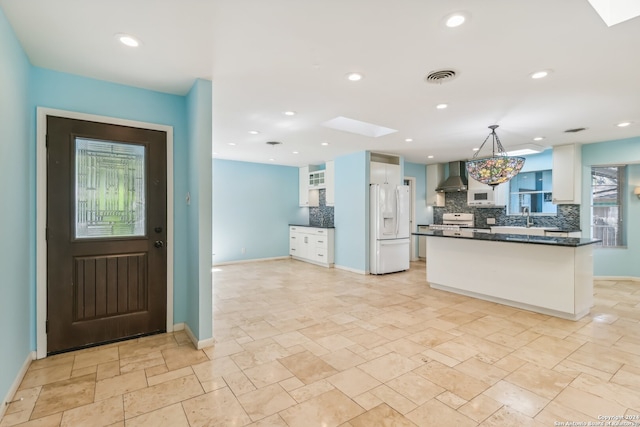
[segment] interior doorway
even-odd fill
[[[410,188],[410,232],[413,233],[417,231],[416,226],[416,215],[415,211],[416,193],[416,177],[404,177],[404,185],[408,185]],[[417,261],[418,259],[416,247],[417,236],[411,235],[410,246],[410,261]]]

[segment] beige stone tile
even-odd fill
[[[162,351],[162,355],[169,370],[174,370],[182,368],[186,366],[193,365],[208,361],[209,359],[202,350],[198,350],[190,346],[179,346],[181,347],[169,348]]]
[[[397,340],[390,342],[384,345],[392,352],[397,353],[406,357],[412,357],[428,349],[424,346],[410,340],[406,338],[402,338]]]
[[[29,369],[26,374],[19,387],[20,390],[31,388],[64,380],[71,378],[73,362],[66,361],[68,363],[44,367],[35,370]]]
[[[610,381],[617,384],[636,390],[640,390],[640,368],[630,365],[623,365],[619,371],[612,377]]]
[[[617,372],[623,364],[622,362],[616,360],[614,356],[616,352],[612,352],[610,348],[591,343],[587,343],[567,357],[568,361],[579,363],[608,373],[613,374]]]
[[[455,369],[463,373],[471,376],[488,384],[494,384],[506,376],[509,372],[495,366],[474,358],[471,358],[455,366]]]
[[[120,358],[118,347],[98,347],[94,349],[89,349],[92,351],[80,352],[75,356],[73,364],[73,369],[80,369],[86,367],[119,360]]]
[[[160,351],[155,351],[126,358],[120,359],[120,371],[122,374],[140,370],[141,371],[158,366],[166,366],[165,361]]]
[[[117,396],[94,403],[65,411],[60,424],[61,427],[71,427],[87,425],[96,426],[107,426],[124,420],[123,400],[121,396]]]
[[[318,338],[315,342],[328,350],[332,352],[355,345],[355,342],[339,334],[335,334],[324,337]]]
[[[97,374],[96,378],[98,381],[120,375],[120,361],[112,361],[97,365]]]
[[[567,375],[531,364],[526,364],[505,378],[507,381],[548,399],[552,399],[573,381],[574,377]]]
[[[255,422],[248,425],[250,427],[288,427],[287,423],[277,414],[272,415],[261,420]]]
[[[426,328],[426,329],[418,333],[408,336],[407,339],[428,348],[432,348],[436,346],[456,338],[456,335],[451,334],[447,332],[434,328]]]
[[[292,331],[283,334],[277,335],[272,337],[274,341],[283,347],[286,348],[306,343],[312,341],[308,337],[304,335],[297,331]]]
[[[508,372],[512,372],[516,370],[520,367],[527,363],[526,361],[516,357],[512,355],[508,355],[493,364],[496,367],[504,370]]]
[[[418,374],[439,386],[461,397],[466,400],[470,400],[487,389],[490,385],[473,377],[437,362],[430,362],[414,370],[414,372]]]
[[[483,394],[521,413],[530,417],[534,417],[548,404],[550,400],[542,397],[534,393],[517,386],[504,380],[503,379],[485,391]]]
[[[486,420],[479,425],[483,427],[502,427],[507,426],[530,427],[542,427],[549,426],[546,424],[542,424],[527,415],[523,414],[512,408],[507,406],[503,406]]]
[[[396,326],[392,325],[386,325],[388,326],[381,327],[373,331],[377,334],[388,340],[397,340],[406,336],[410,334],[403,328],[400,328]]]
[[[71,377],[78,377],[90,374],[95,374],[97,371],[97,365],[94,365],[86,367],[72,370]]]
[[[464,361],[474,356],[480,352],[473,348],[463,344],[459,343],[454,340],[449,341],[434,347],[433,350],[452,358],[460,362]]]
[[[593,418],[603,415],[623,414],[626,408],[621,405],[576,388],[569,386],[562,391],[556,398],[554,402],[576,411],[582,412]]]
[[[338,426],[343,423],[348,421],[364,412],[362,408],[341,392],[334,389],[289,408],[281,412],[280,415],[290,427],[308,427],[311,420],[314,424],[329,427]]]
[[[418,363],[406,357],[396,353],[389,353],[385,355],[360,365],[358,367],[373,377],[382,382],[388,381],[412,370],[419,366]]]
[[[125,419],[129,419],[193,397],[204,394],[203,389],[195,376],[191,375],[161,383],[157,385],[125,394],[124,399]]]
[[[436,361],[440,363],[449,367],[453,367],[459,364],[460,361],[431,349],[428,349],[421,354],[426,358],[426,362],[432,361]]]
[[[59,427],[62,418],[63,412],[52,415],[28,421],[28,413],[25,422],[21,421],[17,423],[13,423],[12,418],[13,414],[3,417],[2,422],[0,422],[0,426],[4,427],[8,427],[20,424],[20,427]]]
[[[18,425],[21,425],[29,420],[32,412],[32,408],[27,410],[17,411],[9,414],[5,414],[5,415],[0,421],[0,427],[10,427]],[[59,425],[60,417],[58,417],[58,424],[55,425]]]
[[[628,408],[640,408],[640,391],[614,383],[604,381],[596,377],[585,374],[580,374],[571,384],[571,386],[616,403]]]
[[[200,383],[205,393],[208,393],[212,391],[217,390],[221,388],[227,387],[228,385],[225,380],[221,377],[217,377],[207,381],[201,381]]]
[[[285,380],[279,382],[279,383],[283,388],[285,390],[288,392],[305,386],[303,382],[301,381],[296,377],[292,377]]]
[[[213,359],[223,357],[242,352],[245,349],[235,340],[228,340],[223,342],[216,342],[214,346],[207,348],[203,350],[209,359]]]
[[[136,371],[124,374],[114,377],[109,378],[96,382],[95,387],[95,395],[94,399],[96,402],[102,400],[110,398],[147,387],[147,379],[144,371]]]
[[[607,381],[611,379],[614,374],[606,372],[582,364],[570,361],[565,359],[554,367],[553,370],[573,377],[576,377],[583,373],[599,378],[605,381]]]
[[[208,426],[242,426],[251,423],[249,417],[229,388],[222,388],[212,392],[184,401],[182,405],[191,427]]]
[[[18,390],[8,403],[10,404],[6,408],[6,414],[11,414],[19,412],[27,411],[27,414],[30,415],[41,392],[42,386],[38,386],[31,388]]]
[[[386,385],[393,389],[416,404],[421,405],[445,391],[446,390],[423,377],[413,372],[409,372],[386,383]]]
[[[224,357],[211,360],[191,366],[199,381],[204,382],[211,381],[226,375],[241,371],[240,369],[233,361],[230,357]]]
[[[184,410],[180,403],[176,403],[159,409],[140,416],[129,419],[126,422],[126,427],[155,427],[160,426],[183,427],[190,427]]]
[[[475,421],[479,423],[486,419],[503,406],[503,404],[483,394],[480,394],[459,408],[458,411]]]
[[[299,403],[320,395],[335,388],[332,384],[325,379],[323,379],[312,383],[292,390],[288,390],[290,395]]]
[[[319,357],[326,362],[334,368],[339,371],[345,370],[365,362],[365,359],[346,348],[344,348],[333,352]]]
[[[278,361],[266,363],[255,367],[244,370],[244,373],[255,386],[255,388],[260,388],[284,380],[293,376],[294,375]]]
[[[551,426],[556,425],[555,422],[562,422],[568,420],[578,422],[576,423],[582,422],[597,421],[596,419],[585,414],[577,410],[562,405],[554,401],[552,401],[534,418],[538,421],[546,425]]]
[[[72,364],[75,358],[75,352],[69,352],[56,355],[50,356],[32,361],[28,369],[30,371],[38,370],[44,368],[50,368],[56,366],[66,365],[70,363]]]
[[[93,402],[95,387],[95,374],[90,374],[85,376],[73,378],[45,385],[43,387],[34,408],[31,418],[34,419],[82,406]]]
[[[323,360],[307,351],[306,352],[300,353],[283,358],[279,360],[281,364],[291,372],[305,384],[309,384],[337,373],[337,370],[332,367]]]
[[[298,403],[278,384],[273,384],[263,388],[238,396],[238,400],[252,421],[256,421],[284,410]]]
[[[468,401],[461,397],[447,390],[437,396],[436,399],[448,406],[456,410],[468,402]]]
[[[256,386],[250,380],[243,372],[235,372],[223,376],[224,381],[235,395],[237,396],[251,391],[256,390]],[[222,388],[221,386],[216,388]]]
[[[432,427],[444,424],[459,427],[472,427],[476,426],[476,422],[464,415],[449,407],[438,400],[433,399],[413,410],[405,416],[415,424],[420,427]]]
[[[326,378],[326,380],[349,397],[354,397],[374,388],[380,385],[380,382],[356,367],[354,367]]]
[[[163,382],[186,376],[193,375],[194,373],[193,369],[189,366],[183,368],[158,374],[158,375],[149,376],[148,374],[149,370],[146,370],[146,379],[148,386],[153,386]]]
[[[368,411],[354,418],[348,422],[348,425],[355,427],[415,427],[415,424],[389,406],[383,403]]]
[[[246,351],[233,354],[229,357],[242,369],[247,369],[266,363],[271,362],[290,355],[289,351],[271,339],[249,343],[245,345]],[[317,344],[313,344],[321,348],[323,353],[327,353],[327,350]]]
[[[372,409],[379,405],[384,403],[380,398],[370,392],[366,392],[352,399],[365,410],[367,411]]]
[[[393,389],[383,384],[371,390],[370,393],[378,398],[383,402],[402,414],[405,414],[411,411],[417,407],[415,403]]]
[[[562,361],[564,357],[549,353],[548,352],[532,348],[527,345],[520,348],[514,351],[512,355],[518,358],[542,367],[549,369],[551,369],[561,361]]]

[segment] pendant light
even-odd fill
[[[525,158],[516,156],[509,156],[503,147],[495,131],[500,126],[496,125],[488,126],[491,131],[471,160],[466,163],[467,171],[470,177],[495,189],[495,186],[507,182],[519,173],[525,163]],[[481,152],[483,147],[490,137],[492,138],[492,153],[491,157],[478,157]]]

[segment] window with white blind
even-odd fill
[[[626,247],[624,208],[626,185],[626,166],[592,166],[591,171],[591,238],[602,239],[601,247]]]

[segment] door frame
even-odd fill
[[[414,177],[406,176],[402,179],[409,182],[410,190],[410,216],[412,227],[411,233],[417,232],[416,215],[415,204],[416,206],[416,178]],[[418,259],[416,252],[416,237],[412,233],[410,236],[410,261],[417,261]]]
[[[36,188],[36,359],[47,357],[47,335],[46,331],[47,309],[47,252],[46,229],[47,195],[47,150],[46,146],[47,116],[55,116],[73,119],[163,131],[167,134],[167,158],[167,246],[167,280],[166,284],[167,296],[166,319],[166,330],[171,333],[174,329],[173,318],[173,302],[174,290],[173,286],[174,264],[174,216],[173,211],[174,203],[173,170],[173,127],[165,125],[63,110],[41,107],[37,107]]]

